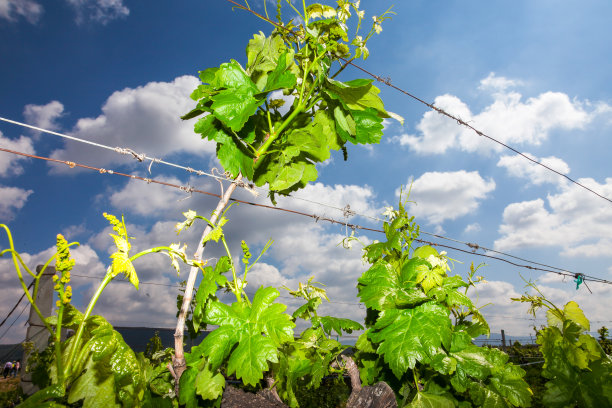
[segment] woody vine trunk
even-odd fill
[[[178,395],[179,389],[179,380],[186,367],[183,344],[185,321],[193,296],[193,292],[199,269],[199,266],[191,266],[186,285],[182,304],[177,321],[177,324],[174,336],[175,340],[175,353],[172,366],[175,379],[175,390]],[[194,255],[194,260],[201,261],[206,244],[205,237],[210,233],[213,228],[211,224],[215,224],[227,205],[238,184],[243,179],[240,173],[233,181],[221,198],[218,203],[210,218],[210,222],[204,230],[197,249]]]

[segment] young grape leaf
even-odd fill
[[[328,316],[322,316],[320,320],[324,330],[330,336],[333,329],[341,337],[343,331],[349,334],[354,330],[363,330],[363,326],[360,324],[352,320],[344,318],[339,318]]]
[[[288,65],[295,64],[293,61],[293,50],[282,52],[282,54],[278,57],[278,62],[272,72],[268,75],[266,85],[265,87],[266,91],[271,91],[284,88],[292,88],[296,85],[297,77],[288,69]]]
[[[453,400],[445,396],[432,394],[429,394],[425,392],[417,392],[417,394],[411,402],[411,403],[406,406],[409,408],[454,408],[455,406]]]
[[[220,373],[215,374],[208,369],[208,367],[204,367],[197,375],[195,379],[195,383],[196,393],[200,395],[204,399],[211,400],[215,400],[222,395],[225,387],[225,377]]]

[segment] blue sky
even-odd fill
[[[458,116],[475,127],[583,183],[607,197],[612,197],[612,169],[609,163],[612,123],[611,30],[606,19],[612,12],[610,2],[486,1],[435,3],[419,0],[394,4],[395,15],[369,43],[371,58],[358,64],[410,92]],[[269,33],[272,27],[248,13],[233,10],[227,1],[140,2],[121,0],[63,0],[51,6],[38,0],[0,0],[0,116],[110,146],[130,147],[139,153],[207,171],[217,166],[213,146],[199,139],[189,123],[178,118],[194,106],[188,95],[198,83],[197,71],[234,59],[244,63],[247,41],[258,31]],[[612,205],[472,133],[384,84],[378,84],[387,109],[405,117],[405,125],[389,121],[380,146],[349,148],[348,163],[337,156],[319,168],[319,181],[295,195],[341,208],[347,205],[367,217],[379,217],[385,206],[396,205],[398,188],[412,182],[413,212],[422,229],[557,267],[611,280]],[[0,152],[0,222],[10,225],[18,249],[32,266],[51,255],[57,232],[82,244],[74,253],[77,263],[74,274],[103,277],[111,243],[102,211],[125,215],[135,250],[180,241],[193,253],[200,231],[177,235],[172,231],[182,212],[192,208],[207,216],[217,200],[173,189]],[[248,279],[252,289],[262,284],[297,286],[311,276],[326,284],[333,303],[325,306],[327,312],[359,320],[365,314],[356,297],[355,280],[365,269],[359,248],[344,250],[340,244],[346,228],[241,204],[230,209],[227,231],[236,252],[241,238],[258,249],[271,237],[276,243]],[[593,322],[593,329],[612,324],[606,305],[612,294],[612,286],[590,282],[591,295],[583,284],[578,291],[571,279],[527,270],[460,252],[448,251],[457,262],[453,271],[464,275],[471,262],[488,264],[480,270],[488,281],[474,293],[494,330],[519,335],[532,331],[523,307],[508,300],[525,292],[522,278],[538,279],[544,292],[560,305],[575,299]],[[219,182],[156,163],[139,163],[131,158],[0,121],[0,147],[137,175],[218,193]],[[117,325],[174,327],[176,287],[143,284],[139,292],[120,282],[110,285],[95,310]],[[162,256],[151,256],[136,264],[141,281],[173,285],[188,275],[185,267],[179,279]],[[4,316],[21,295],[9,259],[0,259],[0,316]],[[279,200],[279,206],[343,220],[342,212],[306,201],[288,198]],[[92,293],[95,280],[74,277],[75,304],[82,306]],[[385,11],[393,2],[361,1],[368,17]],[[21,319],[0,343],[22,341],[25,332]],[[348,221],[377,229],[380,224],[360,215]],[[344,81],[365,76],[354,68],[343,72]],[[266,204],[265,193],[256,198],[243,191],[236,196]],[[357,233],[364,242],[381,238],[374,233]],[[220,256],[220,250],[210,246],[208,256]],[[261,12],[263,2],[251,1],[252,7]],[[6,237],[1,236],[0,247],[6,248]],[[445,242],[467,250],[466,245]]]

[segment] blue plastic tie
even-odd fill
[[[583,276],[581,274],[577,274],[575,275],[576,279],[574,279],[574,282],[576,282],[576,290],[578,290],[580,286],[583,282]]]

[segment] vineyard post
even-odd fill
[[[501,332],[502,348],[502,350],[506,351],[506,345],[505,332],[502,328]]]

